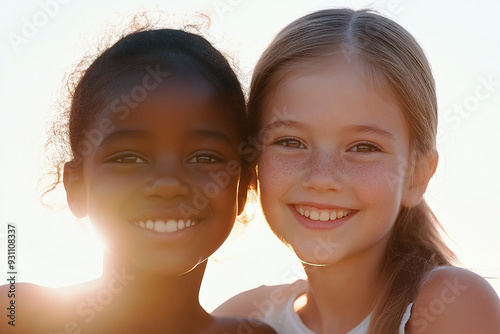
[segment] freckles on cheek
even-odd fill
[[[380,198],[398,196],[401,194],[404,182],[404,176],[396,165],[384,163],[380,163],[372,165],[355,166],[345,169],[347,173],[351,174],[350,180],[352,180],[354,188],[363,189],[363,194],[375,198]]]
[[[284,185],[284,181],[288,179],[293,173],[291,164],[278,156],[270,154],[263,154],[259,160],[258,169],[258,178],[260,183],[261,189],[275,189],[280,187]]]

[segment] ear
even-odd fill
[[[67,162],[64,166],[63,181],[67,196],[68,204],[72,212],[77,218],[81,218],[86,216],[87,206],[87,199],[84,179],[83,174],[83,164],[74,162]]]
[[[430,153],[422,157],[415,158],[413,162],[413,167],[409,172],[409,181],[406,186],[402,201],[402,205],[408,208],[416,207],[421,201],[431,178],[434,174],[436,170],[439,158],[438,152],[434,150]]]

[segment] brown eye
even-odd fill
[[[212,163],[216,161],[214,158],[206,156],[202,156],[200,157],[196,157],[195,160],[196,163]]]
[[[123,154],[111,158],[107,161],[111,163],[126,164],[142,164],[146,163],[145,159],[142,158],[136,155],[130,154]]]
[[[205,154],[201,154],[194,156],[189,159],[188,158],[188,163],[189,163],[210,164],[220,162],[223,160],[221,158],[212,154],[208,154],[204,153]]]
[[[137,157],[136,157],[131,156],[122,158],[118,159],[121,160],[118,162],[125,163],[141,163],[145,162],[141,159]]]
[[[352,147],[349,151],[354,152],[365,153],[369,153],[373,152],[380,151],[380,149],[377,145],[370,143],[361,143],[363,144],[358,144]]]
[[[288,148],[298,149],[301,148],[305,148],[305,146],[299,140],[295,139],[288,139],[284,138],[286,139],[281,139],[275,142],[275,144],[287,147]]]

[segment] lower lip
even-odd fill
[[[296,210],[294,205],[290,205],[289,207],[296,220],[303,226],[308,229],[315,230],[330,230],[338,227],[344,224],[354,216],[357,212],[352,212],[347,216],[338,219],[325,221],[316,220],[312,220],[307,217],[303,216],[298,212]]]
[[[158,242],[175,242],[187,238],[198,230],[198,227],[204,222],[201,221],[196,223],[196,224],[174,232],[159,232],[153,229],[149,230],[150,229],[143,228],[132,223],[135,230],[139,230],[142,234],[148,238]]]

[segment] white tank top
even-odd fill
[[[264,315],[263,321],[270,325],[280,334],[316,334],[305,326],[298,315],[294,310],[294,303],[296,299],[307,291],[308,285],[307,281],[303,280],[300,280],[293,283],[294,289],[284,288],[282,292],[287,301],[280,304],[276,304],[272,310],[268,310]],[[371,315],[368,315],[365,319],[354,328],[346,334],[366,334],[368,330]],[[398,334],[404,334],[405,332],[404,328],[410,317],[412,305],[412,302],[407,308],[401,322]]]

